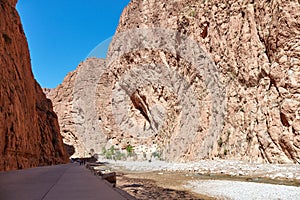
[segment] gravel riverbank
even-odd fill
[[[274,179],[282,179],[293,180],[300,183],[300,165],[296,164],[267,164],[249,163],[241,161],[225,160],[205,160],[197,162],[179,163],[171,163],[163,161],[154,161],[150,162],[146,161],[116,161],[106,160],[111,166],[116,167],[122,167],[128,170],[133,171],[143,171],[147,172],[152,171],[180,171],[193,172],[201,174],[219,174],[228,175],[234,177],[238,176],[259,177]]]
[[[299,199],[300,195],[300,165],[292,164],[269,164],[249,163],[241,161],[227,160],[205,160],[197,162],[179,163],[171,163],[163,161],[154,161],[150,162],[146,161],[112,161],[106,160],[112,168],[136,172],[155,172],[162,173],[182,172],[187,174],[194,174],[199,175],[199,177],[191,176],[191,179],[182,183],[182,187],[195,193],[210,196],[219,199],[281,199]],[[254,180],[263,180],[262,182]],[[205,178],[201,178],[202,174]]]
[[[204,180],[202,181],[191,181],[185,186],[188,188],[197,193],[203,194],[214,197],[218,199],[246,200],[256,200],[260,199],[271,200],[276,200],[280,199],[287,200],[295,200],[299,199],[300,195],[300,187],[292,186],[279,185],[260,183],[256,183],[236,181],[212,180]]]

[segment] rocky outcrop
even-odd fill
[[[64,144],[66,144],[69,146],[73,146],[75,150],[75,152],[74,153],[79,151],[83,152],[84,150],[81,143],[78,139],[78,138],[75,134],[75,122],[73,118],[72,111],[73,93],[74,83],[77,71],[73,71],[73,72],[68,73],[66,77],[64,79],[63,83],[58,86],[57,88],[53,89],[43,88],[45,94],[46,94],[47,98],[51,99],[53,103],[53,110],[57,113],[59,125],[60,125],[60,129]]]
[[[0,170],[6,170],[19,169],[44,165],[63,163],[67,161],[68,158],[62,142],[56,115],[52,109],[52,105],[51,100],[47,99],[40,86],[34,79],[31,69],[30,59],[27,42],[25,37],[20,19],[15,7],[17,1],[9,0],[0,1],[0,62],[1,66],[0,75],[1,79],[0,86],[0,150],[1,157],[0,164]]]
[[[110,47],[105,65],[86,64],[77,75],[78,81],[73,86],[73,104],[76,109],[72,112],[77,113],[73,122],[79,126],[73,134],[80,136],[82,142],[97,140],[97,144],[93,146],[99,152],[102,147],[113,145],[124,149],[128,145],[133,146],[136,152],[158,153],[163,159],[175,161],[187,161],[219,158],[274,163],[300,163],[300,95],[300,23],[299,25],[300,9],[299,1],[273,0],[269,1],[243,0],[227,1],[216,0],[210,1],[192,1],[184,0],[172,1],[150,0],[146,1],[132,0],[121,16],[119,27]]]
[[[105,68],[105,61],[102,59],[91,58],[79,64],[79,65],[75,71],[68,73],[63,82],[56,89],[44,89],[44,91],[48,97],[53,101],[53,106],[54,110],[57,114],[64,143],[75,148],[75,151],[72,157],[84,157],[89,156],[91,152],[101,152],[102,147],[106,144],[106,137],[99,132],[98,118],[97,118],[94,106],[96,91],[98,76],[99,72],[96,72]]]
[[[216,157],[252,160],[252,161],[284,163],[289,162],[299,162],[300,155],[299,140],[299,119],[300,101],[299,97],[300,85],[300,56],[299,52],[300,44],[300,26],[299,22],[300,12],[299,1],[221,1],[217,0],[211,1],[165,1],[155,0],[145,1],[133,0],[125,10],[121,18],[117,33],[127,32],[136,28],[146,29],[158,27],[175,31],[181,36],[185,35],[198,43],[217,68],[220,83],[224,86],[226,109],[222,131],[211,147],[203,157],[211,158]],[[203,95],[195,89],[200,105],[204,103],[199,112],[208,112],[208,115],[199,116],[201,127],[195,132],[186,130],[182,136],[176,136],[176,131],[168,131],[170,141],[178,139],[180,149],[173,148],[174,152],[170,152],[166,157],[183,158],[183,160],[199,159],[201,154],[201,137],[208,137],[210,133],[207,128],[214,118],[213,107],[206,110],[206,106],[214,105],[213,100],[209,95]],[[140,58],[145,58],[143,64],[165,59],[159,55],[149,55],[149,50],[145,52],[124,54],[121,60],[112,65],[124,71],[128,70],[132,66],[141,66]],[[181,52],[166,56],[167,63],[179,71],[189,70],[178,58]],[[195,79],[201,80],[201,76],[183,73],[192,86],[197,84]],[[181,116],[184,110],[180,110],[176,116],[177,118]],[[206,89],[210,90],[209,85],[202,79],[202,83],[205,83]],[[168,142],[163,142],[158,146],[166,147]],[[190,120],[189,124],[199,119],[195,118]],[[161,52],[161,49],[157,48],[153,51]],[[191,59],[185,61],[192,63]],[[188,110],[189,114],[193,110]],[[159,135],[155,138],[163,137]],[[117,74],[121,77],[122,73]],[[159,37],[152,40],[160,39]]]

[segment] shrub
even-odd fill
[[[104,146],[102,149],[101,155],[106,155],[107,150],[106,149]]]
[[[152,153],[152,157],[159,159],[161,158],[161,153],[156,151]]]
[[[106,159],[112,159],[115,154],[115,151],[114,146],[112,146],[108,149],[105,149],[105,147],[102,148],[102,155],[105,156]]]
[[[126,150],[129,156],[132,156],[133,154],[133,150],[134,152],[133,147],[134,146],[128,145],[126,148]]]
[[[111,146],[109,150],[113,155],[115,153],[115,149],[114,146]]]
[[[112,155],[111,151],[107,151],[105,155],[106,158],[108,159],[112,159],[113,157],[113,153]]]
[[[126,157],[125,153],[120,152],[122,151],[116,150],[115,152],[114,159],[117,160],[122,160],[126,158]]]

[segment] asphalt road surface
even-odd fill
[[[4,172],[0,172],[0,200],[74,200],[119,200],[130,199],[129,195],[125,194],[121,191],[113,187],[105,181],[94,175],[87,169],[83,166],[73,163],[75,164],[70,164],[53,166],[41,167],[23,170]]]

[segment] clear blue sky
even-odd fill
[[[84,60],[93,49],[103,41],[114,35],[121,13],[130,0],[51,0],[47,1],[39,0],[19,0],[17,6],[22,22],[23,26],[29,45],[32,66],[35,77],[42,87],[53,88],[62,82],[67,73],[75,69],[80,62]]]

